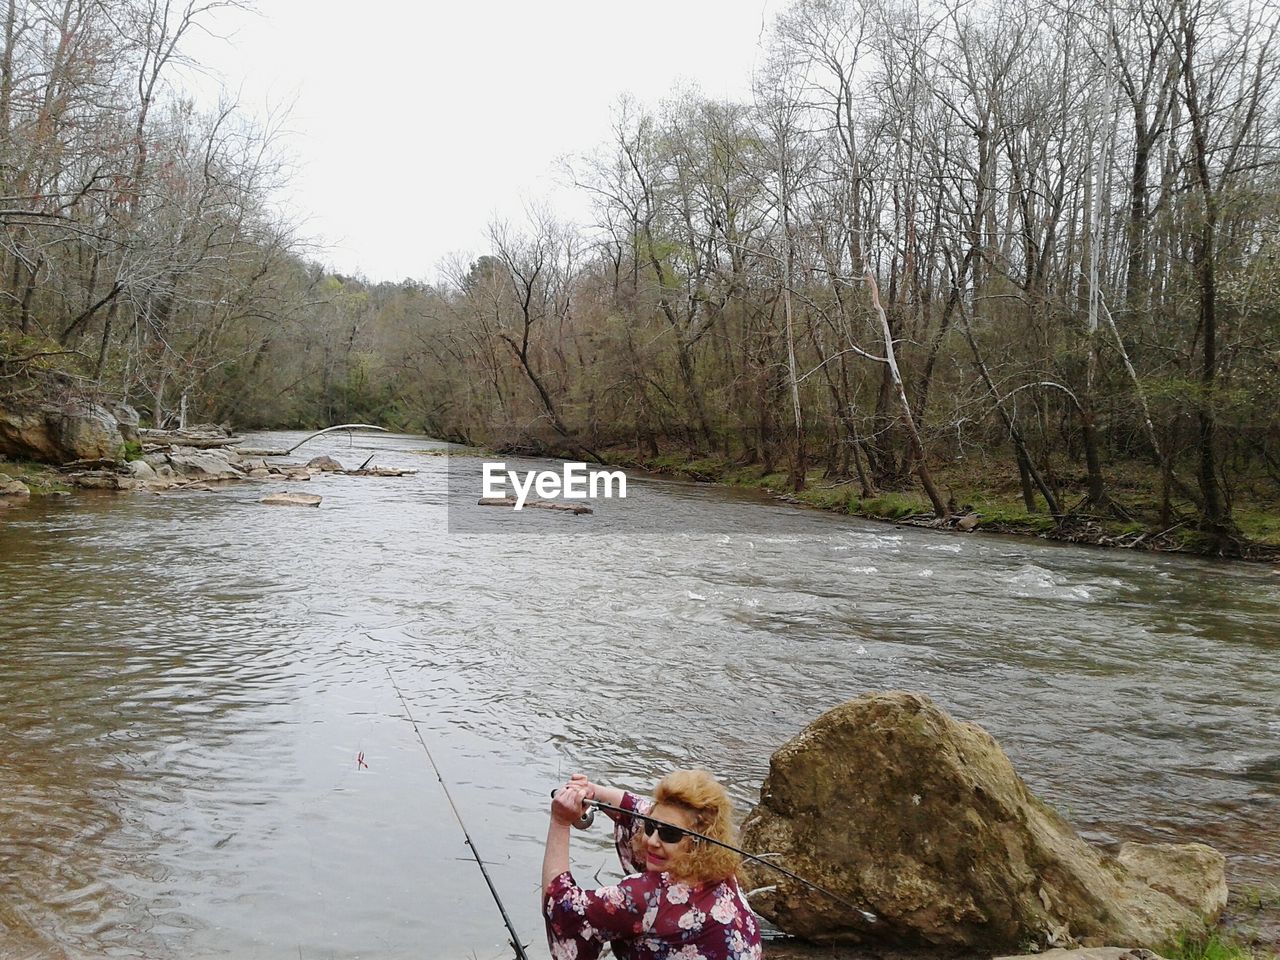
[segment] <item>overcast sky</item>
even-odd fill
[[[611,109],[624,91],[653,104],[681,84],[694,83],[706,96],[745,99],[765,39],[761,32],[785,5],[784,0],[655,0],[627,4],[596,0],[492,0],[482,3],[391,0],[257,0],[257,13],[221,18],[214,28],[227,39],[196,37],[185,48],[193,58],[209,66],[253,113],[291,103],[287,150],[298,166],[285,199],[296,215],[306,218],[306,232],[327,244],[315,257],[346,273],[361,273],[373,280],[435,279],[438,265],[449,255],[483,253],[486,224],[496,216],[518,221],[527,202],[547,201],[564,216],[583,216],[582,202],[558,185],[557,158],[590,150],[608,138]]]

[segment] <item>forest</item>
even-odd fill
[[[704,478],[766,483],[851,512],[922,511],[943,519],[971,506],[1039,532],[1096,520],[1114,534],[1151,539],[1175,531],[1211,552],[1238,553],[1249,540],[1280,543],[1280,64],[1278,8],[1251,0],[926,1],[796,0],[772,25],[750,99],[731,103],[679,88],[658,105],[619,101],[608,142],[563,164],[562,176],[591,201],[591,223],[572,223],[548,208],[492,225],[484,254],[422,269],[429,280],[378,281],[326,272],[279,206],[291,164],[277,125],[249,118],[232,101],[206,110],[180,92],[183,39],[223,3],[174,5],[145,0],[8,0],[0,68],[0,403],[70,393],[127,399],[149,424],[226,420],[240,427],[305,427],[357,420],[493,449],[681,469]]]

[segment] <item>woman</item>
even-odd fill
[[[733,843],[732,804],[722,786],[704,770],[678,770],[658,783],[653,802],[618,789],[595,785],[582,775],[576,775],[555,795],[543,866],[544,913],[553,960],[596,960],[607,941],[619,960],[756,960],[761,957],[760,927],[735,878],[739,855],[685,833],[688,829],[727,843]],[[606,811],[615,822],[615,841],[626,877],[619,883],[591,891],[579,887],[569,869],[569,829],[582,815],[586,798],[626,809],[627,813]]]

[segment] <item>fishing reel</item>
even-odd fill
[[[578,830],[585,830],[592,826],[595,818],[596,808],[590,805],[590,800],[583,804],[585,808],[584,815],[571,825]],[[550,794],[553,800],[557,796],[558,790],[552,790]]]

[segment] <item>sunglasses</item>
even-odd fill
[[[685,830],[674,826],[662,824],[646,819],[643,823],[644,834],[651,837],[656,831],[660,840],[665,843],[672,844],[679,842],[688,834]]]

